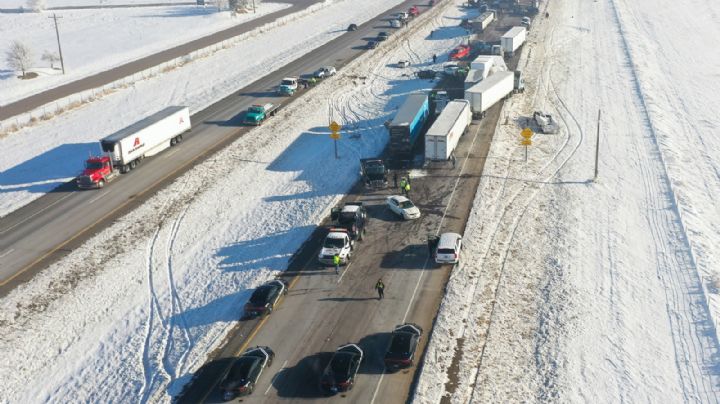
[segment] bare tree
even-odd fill
[[[16,40],[12,42],[10,50],[7,51],[6,56],[6,60],[9,65],[15,69],[22,71],[22,77],[25,78],[27,69],[30,67],[33,58],[32,53],[26,45],[19,41]]]
[[[34,11],[38,12],[43,10],[47,8],[46,0],[27,0],[27,6]]]
[[[41,57],[42,61],[48,61],[50,64],[51,69],[54,69],[54,64],[55,62],[59,61],[59,57],[57,53],[52,52],[46,49]]]

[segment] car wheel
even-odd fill
[[[254,389],[254,383],[253,383],[249,386],[248,391],[247,395],[248,393],[248,395],[253,393]]]
[[[274,306],[275,305],[268,305],[266,311],[266,315],[270,315],[272,313]]]

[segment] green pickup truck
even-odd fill
[[[279,104],[266,103],[261,105],[253,105],[249,107],[245,114],[244,119],[244,123],[251,125],[260,125],[268,116],[272,116],[276,113],[280,106]]]

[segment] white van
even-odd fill
[[[460,253],[462,245],[462,236],[456,233],[442,233],[438,242],[435,253],[435,261],[439,264],[455,264],[459,262],[460,258]]]

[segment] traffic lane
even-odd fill
[[[360,199],[366,202],[371,217],[365,239],[359,243],[350,265],[340,276],[334,275],[334,270],[315,267],[297,282],[296,288],[257,335],[252,344],[287,347],[287,336],[294,335],[293,341],[302,341],[289,352],[280,348],[275,349],[278,361],[289,363],[280,375],[263,381],[256,391],[268,391],[268,396],[245,397],[244,401],[271,401],[273,392],[278,400],[306,399],[323,397],[318,388],[320,376],[325,363],[321,361],[339,345],[349,342],[359,343],[365,349],[366,360],[361,369],[355,389],[346,394],[354,400],[370,402],[384,368],[382,360],[392,329],[403,320],[411,303],[431,292],[437,297],[431,301],[437,302],[450,268],[428,265],[428,254],[425,239],[427,230],[437,231],[443,213],[430,212],[418,220],[405,222],[398,219],[384,206],[384,198],[388,193]],[[435,200],[449,200],[454,183],[444,180],[448,175],[441,175],[441,184],[426,186],[425,181],[437,179],[430,175],[412,181],[415,192],[432,195]],[[388,287],[385,300],[379,302],[373,286],[381,276]],[[398,375],[405,375],[400,401],[407,393],[412,376],[410,371],[391,375],[395,384]],[[407,318],[429,331],[432,318],[431,313],[423,318]],[[388,255],[394,261],[403,261],[401,266],[389,266]]]

